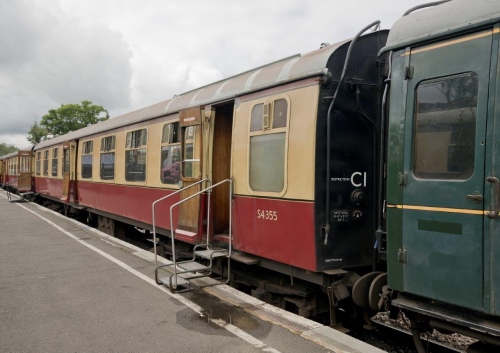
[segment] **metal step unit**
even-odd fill
[[[183,203],[203,193],[207,194],[207,204],[211,205],[210,199],[211,191],[214,188],[225,183],[229,183],[229,195],[230,205],[232,202],[232,179],[227,179],[212,185],[209,179],[203,179],[196,183],[190,185],[158,200],[152,204],[153,238],[155,261],[155,279],[158,284],[168,286],[172,292],[179,292],[193,290],[191,280],[204,277],[210,277],[213,272],[213,268],[216,263],[216,259],[228,261],[226,266],[227,272],[226,278],[221,278],[212,284],[204,285],[209,286],[228,283],[230,278],[230,265],[232,245],[232,235],[231,231],[232,207],[229,207],[229,221],[228,248],[213,248],[209,241],[209,236],[204,236],[207,240],[202,243],[195,245],[192,251],[192,259],[185,261],[177,261],[175,255],[173,256],[171,264],[165,265],[158,265],[157,254],[157,248],[158,240],[156,234],[155,209],[156,204],[164,200],[185,190],[201,183],[205,183],[208,187],[174,204],[170,208],[170,225],[175,230],[173,219],[173,209]],[[172,230],[170,238],[171,240],[171,253],[176,254],[175,245],[176,231]],[[207,225],[206,229],[210,229],[210,207],[207,207]],[[162,275],[160,278],[159,271],[161,269],[168,272],[167,276]]]
[[[26,192],[18,194],[20,195],[22,200],[26,200],[35,196],[35,192],[33,192],[29,191],[31,192]]]
[[[157,266],[155,273],[156,283],[169,287],[172,292],[181,292],[193,289],[190,281],[197,278],[208,277],[212,274],[214,262],[213,259],[219,257],[227,257],[229,262],[228,252],[229,253],[227,249],[207,249],[200,251],[198,250],[194,251],[195,259],[198,258],[208,261],[208,265],[199,262],[195,260],[176,262],[175,269],[173,264]],[[159,275],[159,269],[166,269],[167,275]],[[229,282],[225,281],[218,282],[213,285],[220,284]],[[201,246],[206,246],[206,244],[202,244]]]

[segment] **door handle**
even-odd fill
[[[483,199],[482,195],[476,194],[471,194],[473,195],[468,195],[466,196],[467,198],[472,200],[476,203],[480,203]]]
[[[487,214],[487,217],[492,218],[496,218],[499,216],[500,212],[500,182],[498,178],[489,176],[487,179],[488,182],[493,183],[492,187],[491,185],[491,193],[490,210]]]

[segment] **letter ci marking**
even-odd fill
[[[366,187],[366,172],[360,173],[362,172],[354,172],[351,176],[351,184],[355,187],[362,187],[360,186]],[[360,178],[360,177],[362,177],[361,181]]]

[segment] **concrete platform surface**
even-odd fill
[[[200,289],[180,294],[173,294],[166,288],[154,282],[154,264],[152,254],[32,203],[8,202],[5,192],[0,190],[0,352],[248,352],[377,353],[382,351],[332,329],[276,308],[225,285]],[[202,284],[212,279],[202,279]]]

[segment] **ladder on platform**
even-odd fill
[[[227,275],[225,280],[222,278],[212,284],[206,284],[202,286],[209,286],[228,283],[230,278],[230,262],[232,247],[232,207],[233,179],[226,179],[212,185],[209,179],[203,179],[171,194],[157,200],[152,205],[152,213],[154,252],[155,264],[155,279],[157,283],[169,287],[172,292],[179,292],[191,290],[191,280],[198,278],[212,276],[214,266],[217,258],[225,258],[227,261]],[[183,203],[206,192],[207,194],[207,232],[205,241],[195,245],[193,249],[193,254],[191,259],[182,261],[177,261],[175,247],[175,235],[173,219],[173,210]],[[206,188],[174,204],[170,208],[170,233],[172,252],[172,263],[159,265],[158,264],[156,227],[155,212],[155,208],[157,204],[181,192],[201,183],[208,185]],[[211,203],[210,201],[211,191],[215,188],[226,183],[229,184],[229,223],[228,248],[224,248],[214,247],[210,242],[210,221]],[[163,276],[159,274],[162,268],[168,272],[162,271]]]

